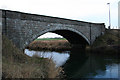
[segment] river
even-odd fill
[[[83,50],[78,49],[76,50],[74,49],[70,51],[57,52],[53,51],[54,52],[46,51],[36,51],[25,49],[25,54],[29,55],[30,56],[34,55],[35,54],[39,55],[40,57],[47,58],[51,58],[54,62],[56,65],[56,67],[62,66],[68,78],[117,78],[119,77],[120,79],[120,73],[119,75],[120,67],[120,60],[116,57],[118,56],[110,56],[97,54],[93,54],[87,53]]]

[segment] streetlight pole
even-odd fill
[[[107,3],[107,4],[109,7],[109,24],[108,29],[111,29],[111,23],[110,12],[110,3]]]

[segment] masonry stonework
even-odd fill
[[[95,40],[96,38],[105,32],[105,25],[102,23],[93,23],[80,21],[67,19],[46,16],[33,14],[18,12],[15,11],[1,10],[2,12],[2,31],[3,35],[6,35],[9,39],[13,41],[13,42],[18,48],[23,49],[24,49],[26,45],[28,45],[34,40],[41,35],[47,32],[54,32],[59,34],[63,36],[71,42],[71,44],[81,44],[83,43],[91,45]]]

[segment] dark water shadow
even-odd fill
[[[106,57],[99,56],[92,54],[87,55],[87,54],[84,48],[79,48],[75,49],[72,49],[70,53],[70,57],[68,61],[67,59],[67,61],[63,66],[65,73],[67,77],[65,78],[111,78],[111,75],[107,75],[110,73],[106,72],[109,70],[110,64],[112,67],[112,64],[116,63],[116,65],[118,61],[116,60],[118,59],[114,59]],[[115,76],[119,74],[116,72],[114,76],[112,73],[112,78],[116,78],[118,76]]]

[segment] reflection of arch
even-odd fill
[[[39,32],[38,34],[35,34],[32,36],[32,39],[30,41],[28,41],[26,45],[28,45],[31,42],[40,36],[40,35],[42,35],[48,32],[53,32],[58,34],[64,37],[65,38],[70,42],[74,44],[76,42],[76,44],[78,44],[76,41],[77,40],[80,42],[81,41],[81,43],[80,44],[83,43],[83,40],[85,44],[90,44],[90,41],[86,38],[86,36],[84,36],[84,34],[72,28],[68,28],[68,27],[55,27],[55,28],[49,28]],[[76,36],[75,39],[72,39],[72,37]],[[69,33],[71,33],[69,34]],[[71,38],[71,39],[70,38]],[[71,40],[72,39],[72,40]]]

